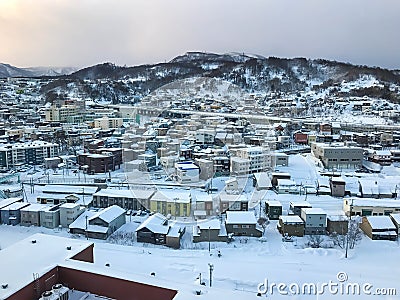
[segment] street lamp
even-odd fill
[[[214,269],[214,265],[210,263],[208,263],[210,275],[209,281],[209,285],[211,288],[212,284],[212,273]]]

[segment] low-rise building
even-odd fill
[[[344,235],[347,234],[348,230],[348,223],[349,221],[347,216],[343,215],[328,215],[327,218],[327,227],[326,229],[329,234],[335,233],[340,235]]]
[[[21,209],[21,220],[20,225],[23,226],[40,226],[40,211],[46,208],[48,206],[47,205],[35,203],[32,203],[32,204],[28,206]]]
[[[41,210],[40,211],[40,226],[53,229],[59,227],[60,223],[60,204],[53,206],[49,206]]]
[[[271,200],[266,200],[265,203],[265,212],[269,219],[272,220],[278,220],[279,218],[282,214],[282,205],[279,201]]]
[[[164,215],[168,215],[178,217],[186,217],[190,216],[191,210],[191,196],[190,191],[183,190],[165,189],[158,189],[155,193],[150,200],[150,210],[153,212],[158,212]]]
[[[84,212],[84,208],[78,204],[76,203],[65,203],[60,206],[60,225],[65,228],[68,228],[70,224],[72,224],[79,216],[81,214]]]
[[[290,210],[292,214],[297,215],[300,217],[301,215],[301,209],[306,208],[311,208],[312,206],[311,204],[305,201],[291,201],[290,203],[289,210]]]
[[[225,224],[218,219],[214,219],[210,220],[198,221],[193,227],[193,242],[207,242],[205,241],[214,242],[226,242],[228,237],[226,231]]]
[[[188,183],[197,182],[199,181],[199,177],[200,171],[198,166],[197,166],[192,162],[187,161],[185,162],[179,162],[175,164],[177,178],[180,183]]]
[[[302,208],[301,211],[301,218],[304,220],[305,224],[305,234],[314,235],[319,235],[324,234],[326,233],[327,221],[327,215],[325,211],[323,209],[319,208]]]
[[[341,177],[331,177],[329,183],[330,181],[330,185],[331,195],[335,197],[344,197],[346,189],[346,184],[345,180]]]
[[[304,221],[297,215],[281,215],[280,217],[279,215],[279,220],[277,226],[278,231],[283,235],[281,236],[295,236],[300,237],[304,236],[305,226]]]
[[[247,236],[262,237],[262,229],[258,227],[257,221],[253,211],[226,211],[226,216],[225,223],[226,229],[228,234],[232,234],[236,236]]]
[[[3,224],[12,225],[16,225],[20,223],[21,219],[21,209],[30,205],[29,203],[23,202],[17,202],[9,205],[1,209],[0,210],[1,217],[1,221]]]
[[[362,216],[376,216],[389,215],[393,213],[400,213],[400,201],[396,200],[386,200],[365,198],[359,199],[361,198],[344,198],[343,201],[343,210],[347,216],[353,215]]]
[[[115,205],[96,211],[86,211],[80,215],[76,220],[69,225],[69,229],[70,233],[75,234],[83,234],[91,238],[101,239],[105,239],[119,228],[126,223],[126,219],[125,210],[116,205]]]
[[[129,189],[125,190],[109,189],[101,189],[101,190],[93,194],[93,206],[96,207],[103,208],[108,207],[113,205],[117,205],[124,209],[139,210],[144,210],[150,208],[150,200],[156,191],[152,189]]]
[[[366,216],[368,217],[363,217],[362,222],[360,225],[360,229],[369,237],[373,240],[396,240],[397,236],[397,230],[394,224],[389,216]]]
[[[321,160],[325,168],[329,169],[334,168],[356,168],[362,165],[363,153],[363,148],[351,146],[347,146],[343,143],[312,143],[311,146],[312,153],[316,158]]]

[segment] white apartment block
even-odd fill
[[[120,128],[123,124],[123,119],[121,118],[114,118],[106,116],[101,117],[103,118],[99,118],[94,120],[94,127],[96,128],[100,128],[105,130],[115,128]]]
[[[68,118],[79,114],[80,110],[78,106],[74,105],[63,105],[59,107],[57,107],[53,105],[45,111],[45,115],[46,121],[53,121],[66,122]]]
[[[236,157],[231,157],[231,173],[239,175],[244,174],[254,173],[267,171],[271,166],[271,157],[268,149],[263,147],[249,147],[245,148],[237,149],[236,153]]]

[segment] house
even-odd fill
[[[225,223],[226,229],[228,234],[231,233],[236,236],[247,236],[262,237],[262,229],[259,228],[257,222],[254,212],[250,211],[226,211],[226,216]]]
[[[305,234],[314,235],[326,234],[327,220],[327,215],[325,211],[323,209],[319,208],[301,208],[301,218],[304,220],[305,224]]]
[[[150,200],[156,191],[152,189],[128,189],[124,190],[110,189],[101,189],[101,190],[93,194],[93,207],[104,208],[113,205],[117,205],[125,209],[138,210],[142,210],[150,208]]]
[[[23,226],[40,226],[40,211],[48,207],[47,205],[35,203],[32,203],[32,204],[28,206],[21,209],[21,220],[20,225]]]
[[[281,179],[286,179],[290,180],[291,179],[291,175],[288,173],[274,172],[272,173],[271,174],[271,183],[273,187],[276,187],[278,184],[278,180]]]
[[[395,198],[397,191],[397,185],[400,185],[400,178],[396,177],[393,178],[389,177],[384,178],[374,177],[370,177],[366,178],[359,178],[359,191],[362,198]]]
[[[60,204],[52,206],[49,206],[41,210],[40,211],[40,226],[53,229],[58,227],[60,224]]]
[[[23,199],[19,197],[15,197],[13,198],[9,198],[1,200],[0,201],[0,211],[4,209],[8,206],[14,203],[23,202]],[[1,212],[0,215],[0,223],[3,223],[1,217]]]
[[[188,217],[191,212],[191,195],[190,191],[186,190],[170,189],[158,189],[150,199],[150,210],[153,212],[158,212],[164,215],[169,215],[177,217]]]
[[[327,218],[327,227],[326,229],[329,234],[335,233],[340,235],[344,235],[347,234],[348,230],[348,223],[349,221],[347,216],[343,215],[328,215]]]
[[[176,221],[169,222],[166,217],[159,213],[155,213],[147,218],[147,219],[140,224],[136,230],[137,242],[149,243],[154,244],[161,245],[165,245],[176,249],[180,248],[180,240],[185,232],[185,227],[175,222]]]
[[[225,224],[218,219],[209,219],[211,220],[197,221],[193,228],[193,242],[204,242],[208,241],[215,242],[223,242],[227,241],[227,234]]]
[[[330,187],[331,195],[335,197],[344,197],[345,193],[346,182],[345,181],[342,177],[331,177],[329,181]]]
[[[271,160],[272,168],[274,168],[280,166],[288,166],[289,158],[288,154],[276,152],[271,154]]]
[[[247,211],[248,209],[248,200],[246,196],[242,194],[239,195],[235,194],[229,194],[225,192],[221,192],[218,196],[220,205],[220,212],[222,213],[229,210],[232,211]]]
[[[360,225],[360,229],[369,237],[373,240],[396,240],[397,236],[397,229],[392,220],[389,216],[367,216],[362,218],[362,222]]]
[[[0,210],[1,216],[1,220],[3,224],[12,225],[16,225],[20,223],[21,219],[21,209],[30,205],[29,203],[23,202],[17,202],[9,205],[5,207]]]
[[[299,189],[295,181],[288,179],[277,179],[277,184],[275,187],[275,189],[276,193],[281,194],[297,194],[299,193]]]
[[[176,221],[170,221],[169,224],[169,230],[166,236],[166,246],[176,249],[180,249],[180,243],[181,239],[184,234],[186,229],[184,225],[180,224]]]
[[[79,216],[81,214],[84,212],[84,208],[78,204],[76,203],[65,203],[60,206],[60,225],[65,228],[68,228],[70,224],[76,220]]]
[[[225,190],[229,193],[238,193],[239,191],[238,182],[236,178],[236,177],[232,178],[229,178],[229,179],[225,181]]]
[[[301,209],[304,208],[310,208],[312,207],[311,204],[305,201],[291,201],[290,203],[289,210],[295,215],[301,216]]]
[[[211,195],[209,194],[202,193],[198,193],[195,191],[193,191],[191,196],[192,196],[193,213],[195,218],[198,219],[206,218],[208,216],[214,215],[213,200]]]
[[[155,213],[147,218],[147,219],[140,224],[136,230],[137,242],[142,243],[149,243],[161,245],[166,245],[166,235],[168,234],[169,228],[168,223],[168,219],[163,215],[159,213]]]
[[[74,203],[78,202],[80,199],[79,195],[73,194],[56,194],[42,193],[37,196],[37,203],[44,204],[50,204],[54,205],[66,203]]]
[[[295,143],[300,144],[307,144],[308,140],[308,134],[303,132],[302,132],[299,131],[294,133],[294,139]]]
[[[270,200],[266,200],[265,203],[265,212],[269,219],[272,220],[277,220],[280,218],[278,217],[282,215],[282,204],[278,201]]]
[[[382,166],[390,166],[392,163],[392,155],[391,151],[387,150],[377,150],[373,152],[371,157],[370,159],[371,161],[379,164]]]
[[[400,201],[396,200],[387,200],[364,198],[344,198],[343,201],[343,210],[347,216],[355,216],[353,215],[362,216],[370,216],[389,215],[393,213],[400,213]]]
[[[199,181],[199,177],[200,171],[199,167],[194,164],[194,163],[190,161],[186,161],[184,162],[179,162],[175,164],[176,174],[179,182],[182,183],[190,183],[197,182]]]
[[[298,215],[281,215],[277,224],[277,228],[280,233],[284,236],[296,236],[300,237],[304,236],[305,227],[304,222]]]
[[[389,215],[397,230],[397,233],[399,236],[400,232],[400,213],[395,213],[397,214],[391,214]]]
[[[272,189],[272,185],[270,177],[269,177],[267,172],[261,172],[259,173],[254,173],[253,176],[253,186],[258,190],[267,190]]]
[[[69,225],[69,229],[70,233],[75,234],[85,234],[87,237],[99,239],[105,239],[119,228],[126,223],[125,210],[116,205],[115,205],[96,211],[86,211],[80,215],[76,220]]]

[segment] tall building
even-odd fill
[[[42,141],[33,141],[35,142],[21,143],[7,144],[0,147],[0,167],[9,168],[19,166],[26,164],[31,165],[36,165],[44,163],[44,158],[52,158],[59,155],[59,144]]]

